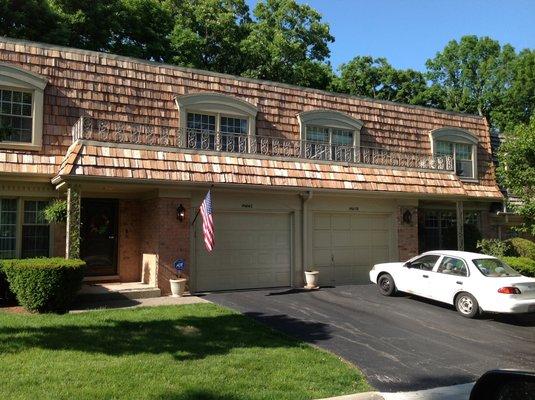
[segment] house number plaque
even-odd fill
[[[240,206],[243,208],[253,208],[253,205],[250,203],[245,203]]]
[[[349,210],[352,211],[359,211],[359,207],[349,207]]]

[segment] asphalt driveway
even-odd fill
[[[319,346],[337,354],[358,366],[364,373],[372,385],[381,391],[405,391],[457,384],[473,381],[485,371],[495,368],[512,368],[535,370],[535,315],[521,316],[489,316],[474,321],[459,316],[453,308],[413,296],[385,297],[378,294],[374,285],[354,285],[323,289],[313,292],[283,289],[232,292],[208,294],[206,299],[239,311],[275,328]]]

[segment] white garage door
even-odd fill
[[[312,258],[313,266],[320,271],[320,284],[324,285],[339,284],[357,284],[369,282],[368,273],[372,265],[376,263],[389,261],[391,256],[390,242],[391,244],[392,222],[391,215],[387,214],[359,215],[343,213],[314,213],[313,218],[313,229]]]
[[[203,291],[289,286],[291,273],[291,251],[290,242],[291,222],[290,213],[219,212],[214,215],[215,233],[215,247],[212,253],[207,252],[204,245],[201,225],[197,224],[195,245],[196,259],[196,291]]]

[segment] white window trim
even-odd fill
[[[43,126],[44,90],[47,84],[47,80],[39,75],[9,64],[0,63],[0,88],[23,91],[32,93],[32,139],[31,143],[25,143],[10,141],[0,141],[0,148],[9,149],[32,150],[40,150],[42,146]]]
[[[468,131],[461,128],[453,127],[445,127],[437,129],[430,132],[430,137],[432,154],[435,154],[436,150],[435,142],[440,141],[464,144],[468,144],[472,146],[472,170],[473,174],[472,177],[467,177],[459,176],[460,179],[464,181],[478,181],[478,172],[477,151],[479,140],[477,136],[471,132]],[[453,146],[454,169],[456,173],[455,146]]]
[[[306,134],[307,126],[313,126],[325,128],[329,129],[329,145],[332,141],[332,129],[338,129],[349,130],[353,132],[353,147],[360,147],[360,132],[363,125],[363,122],[339,111],[321,109],[302,112],[297,115],[300,131],[300,140],[306,140]]]
[[[248,132],[246,133],[250,136],[254,135],[256,131],[256,123],[257,107],[243,100],[230,96],[218,93],[206,92],[208,93],[196,93],[178,96],[174,99],[179,110],[180,126],[181,131],[185,133],[187,126],[187,113],[194,113],[216,116],[216,124],[215,128],[216,132],[220,132],[220,121],[222,116],[227,117],[247,119]]]

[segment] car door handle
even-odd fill
[[[463,283],[462,281],[457,281],[456,283],[460,285],[464,284]]]
[[[425,278],[429,278],[429,276],[424,274],[425,275],[421,275]]]

